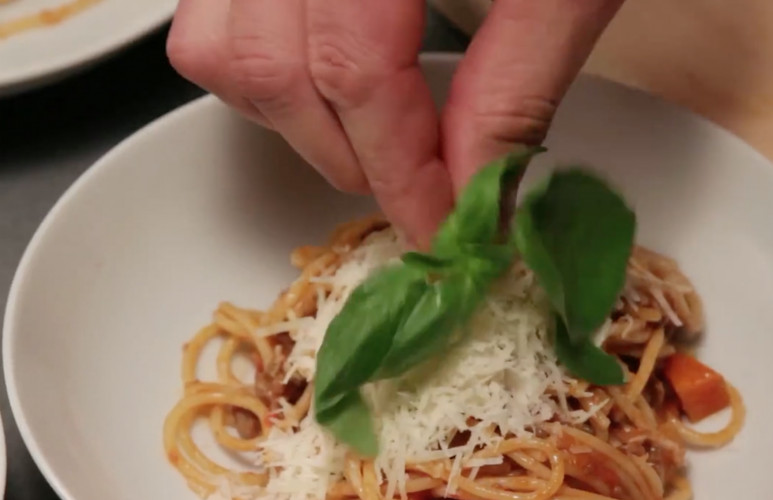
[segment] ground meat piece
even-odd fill
[[[291,377],[287,384],[284,385],[282,395],[287,402],[291,404],[295,404],[303,394],[309,383],[299,375]]]
[[[232,409],[232,413],[234,420],[234,427],[241,438],[246,439],[252,439],[260,435],[261,431],[261,426],[258,418],[252,413],[244,409],[236,407]]]

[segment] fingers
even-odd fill
[[[229,2],[205,0],[180,0],[176,11],[167,42],[167,52],[171,64],[181,75],[214,94],[253,120],[265,126],[269,125],[260,112],[247,100],[243,98],[238,91],[229,81],[222,69],[223,62],[228,58],[228,38],[226,28],[229,6]]]
[[[427,246],[439,223],[447,213],[453,202],[450,179],[439,157],[438,119],[430,93],[416,62],[424,24],[424,3],[415,1],[349,0],[336,0],[334,9],[329,0],[308,0],[307,22],[309,49],[309,67],[313,83],[337,113],[374,193],[386,215],[418,246]]]
[[[353,149],[336,115],[316,90],[309,75],[306,53],[305,0],[232,0],[228,25],[230,45],[228,75],[240,93],[263,113],[268,120],[303,157],[337,187],[346,191],[368,192],[368,185]]]
[[[282,0],[233,0],[224,3],[207,0],[180,0],[168,47],[171,62],[182,74],[222,97],[225,101],[280,132],[292,146],[335,185],[344,190],[363,192],[372,189],[386,214],[416,245],[425,246],[452,204],[451,180],[439,157],[438,118],[428,89],[416,62],[424,23],[424,3],[412,1],[384,2],[380,0]]]
[[[623,0],[497,0],[473,41],[453,80],[442,122],[445,158],[456,189],[461,189],[480,166],[505,153],[517,142],[541,143],[559,102],[584,63],[597,39],[621,4]]]
[[[182,75],[215,94],[227,103],[260,124],[276,129],[313,165],[334,185],[346,191],[367,192],[368,187],[353,151],[335,115],[318,95],[311,84],[306,67],[302,0],[273,1],[261,0],[252,1],[216,2],[209,0],[180,0],[167,45],[170,62]]]

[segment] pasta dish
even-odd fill
[[[73,16],[84,11],[102,1],[103,0],[69,0],[67,2],[52,8],[43,9],[37,12],[6,21],[0,21],[0,40],[29,30],[51,26],[60,23]],[[0,5],[10,2],[14,0],[0,0]]]
[[[381,449],[375,458],[362,458],[327,434],[312,417],[315,356],[330,320],[339,312],[347,296],[370,272],[400,257],[402,247],[391,227],[382,218],[374,217],[339,226],[326,245],[296,248],[290,258],[301,274],[266,312],[221,303],[212,320],[184,346],[182,365],[182,397],[167,416],[162,433],[166,455],[196,493],[210,499],[343,499],[584,500],[687,500],[693,497],[686,475],[686,450],[691,447],[714,448],[728,444],[742,427],[745,409],[738,391],[719,374],[699,361],[689,351],[704,329],[700,297],[672,259],[641,247],[633,249],[622,294],[594,341],[619,359],[627,380],[624,385],[598,387],[570,376],[557,360],[550,341],[546,298],[530,271],[518,261],[499,279],[469,324],[470,336],[443,357],[442,364],[429,362],[400,377],[367,384],[362,392],[373,412]],[[204,453],[190,432],[195,421],[205,418],[215,440],[226,450],[239,454],[250,466],[242,470],[221,465]],[[199,379],[199,362],[206,345],[219,341],[215,380]],[[713,432],[699,432],[690,424],[724,410],[728,413],[726,426]],[[245,381],[234,369],[234,358],[246,353],[252,361],[255,374]]]

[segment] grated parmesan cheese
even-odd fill
[[[386,483],[386,498],[405,497],[405,463],[445,459],[452,460],[452,477],[469,468],[476,472],[480,467],[501,462],[501,457],[483,460],[470,458],[477,447],[494,445],[503,439],[493,428],[507,435],[530,436],[534,426],[556,417],[564,421],[579,422],[591,417],[587,411],[569,409],[567,402],[569,387],[573,382],[558,364],[548,339],[549,323],[548,304],[533,275],[521,264],[516,264],[504,278],[497,282],[488,298],[469,324],[465,339],[439,361],[428,362],[400,378],[367,385],[362,391],[372,410],[380,442],[380,453],[375,462],[377,474]],[[328,486],[342,478],[348,449],[334,440],[314,420],[312,411],[301,423],[298,431],[290,432],[273,427],[260,447],[260,462],[271,478],[263,493],[279,500],[323,500]],[[287,378],[296,373],[313,380],[317,353],[329,323],[341,309],[350,292],[374,270],[400,257],[401,247],[392,230],[371,234],[332,275],[317,278],[333,289],[329,295],[319,294],[316,320],[309,322],[297,322],[290,334],[296,344],[287,361]],[[468,432],[470,437],[463,446],[451,446],[450,441],[456,432]]]

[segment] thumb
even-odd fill
[[[558,104],[585,61],[598,38],[621,4],[623,0],[496,0],[484,23],[472,42],[454,77],[442,118],[443,154],[457,193],[479,167],[510,150],[515,142],[538,144],[543,140]]]

